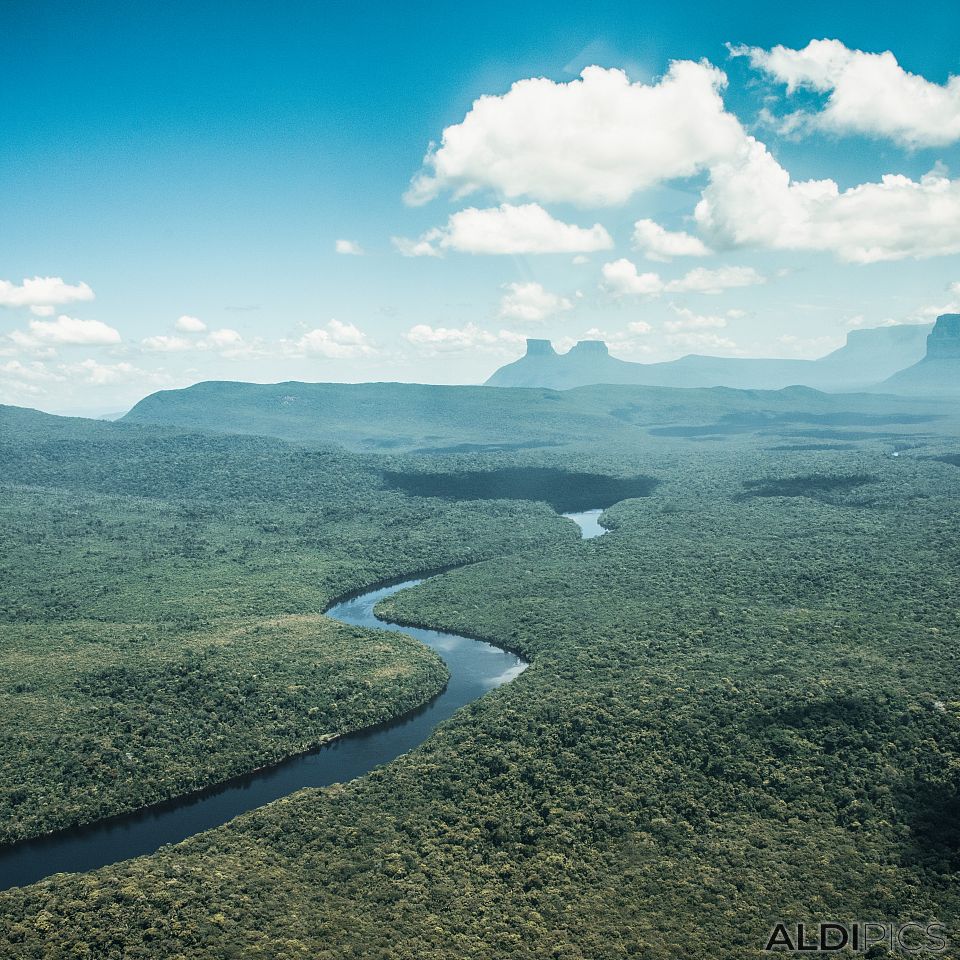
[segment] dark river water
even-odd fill
[[[381,599],[423,581],[412,579],[375,589],[329,608],[326,615],[348,624],[404,633],[415,637],[435,650],[445,661],[451,676],[445,690],[421,708],[390,723],[346,735],[317,750],[288,759],[275,766],[133,813],[6,847],[0,847],[0,889],[29,884],[55,873],[87,871],[111,863],[153,852],[163,845],[176,843],[202,831],[219,826],[238,815],[306,787],[317,787],[352,780],[424,742],[437,724],[471,701],[518,676],[528,665],[521,659],[488,643],[444,632],[399,626],[376,618],[372,609]],[[586,540],[606,532],[597,522],[600,510],[564,515],[578,524]]]

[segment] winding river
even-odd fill
[[[154,852],[163,845],[177,843],[197,833],[223,824],[240,814],[302,789],[350,781],[414,748],[427,738],[436,726],[461,707],[520,674],[528,665],[519,657],[490,644],[450,633],[400,626],[377,618],[373,611],[378,601],[423,581],[409,579],[374,589],[330,607],[325,614],[346,624],[408,634],[428,645],[444,659],[450,675],[446,688],[425,705],[391,722],[345,735],[313,751],[292,757],[274,766],[139,811],[0,848],[0,890],[30,884],[55,873],[88,871],[111,863]],[[563,515],[579,525],[585,540],[606,532],[598,523],[601,509]]]

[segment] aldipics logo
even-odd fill
[[[949,947],[944,925],[939,923],[854,921],[849,923],[827,922],[810,925],[799,923],[792,926],[778,921],[768,936],[763,952],[830,953],[845,950],[849,952],[863,954],[883,948],[883,952],[908,954],[941,953]]]

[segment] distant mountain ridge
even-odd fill
[[[730,387],[738,389],[780,389],[793,385],[802,385],[821,390],[848,391],[872,387],[923,358],[932,324],[892,326],[851,331],[844,346],[817,360],[749,358],[736,358],[690,355],[672,361],[646,364],[622,360],[610,356],[606,343],[599,340],[580,341],[565,354],[557,354],[549,340],[527,339],[527,355],[499,369],[486,381],[487,385],[501,387],[538,387],[562,390],[599,383],[681,387]]]
[[[822,427],[858,425],[877,426],[878,413],[887,418],[883,423],[902,423],[901,416],[927,415],[930,408],[913,399],[862,394],[833,395],[800,385],[775,391],[710,388],[680,389],[639,385],[592,385],[565,391],[388,383],[345,384],[289,382],[270,384],[212,381],[177,390],[160,391],[143,399],[117,424],[86,420],[87,429],[125,431],[140,425],[175,431],[233,433],[274,437],[311,446],[339,445],[358,451],[380,454],[409,453],[417,455],[508,454],[551,449],[560,457],[573,429],[580,438],[619,437],[628,442],[638,428],[667,436],[720,435],[780,427],[789,433],[802,423]],[[24,421],[23,430],[39,417],[45,424],[59,419],[0,408],[0,427],[7,416]]]
[[[896,373],[876,388],[885,392],[919,395],[960,395],[960,314],[945,314],[939,316],[927,340],[927,349],[924,357],[911,366]]]

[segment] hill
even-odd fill
[[[940,409],[928,402],[850,394],[835,396],[804,387],[747,391],[724,388],[677,389],[652,386],[596,385],[561,391],[541,389],[499,389],[390,383],[361,384],[205,382],[184,389],[154,393],[137,404],[117,426],[148,425],[275,437],[308,445],[338,444],[357,451],[431,455],[514,454],[565,448],[572,443],[634,443],[636,427],[682,435],[726,435],[759,431],[789,431],[800,425],[869,427],[914,422],[917,416],[935,419]]]
[[[487,381],[487,385],[501,387],[547,387],[560,390],[596,383],[621,383],[683,387],[703,387],[724,386],[741,389],[778,389],[798,383],[818,389],[842,391],[861,389],[877,383],[922,358],[930,325],[902,325],[851,331],[844,346],[817,360],[718,357],[690,355],[669,362],[645,364],[621,360],[610,356],[606,343],[594,340],[581,341],[565,354],[557,354],[548,340],[528,340],[526,356],[497,370]]]

